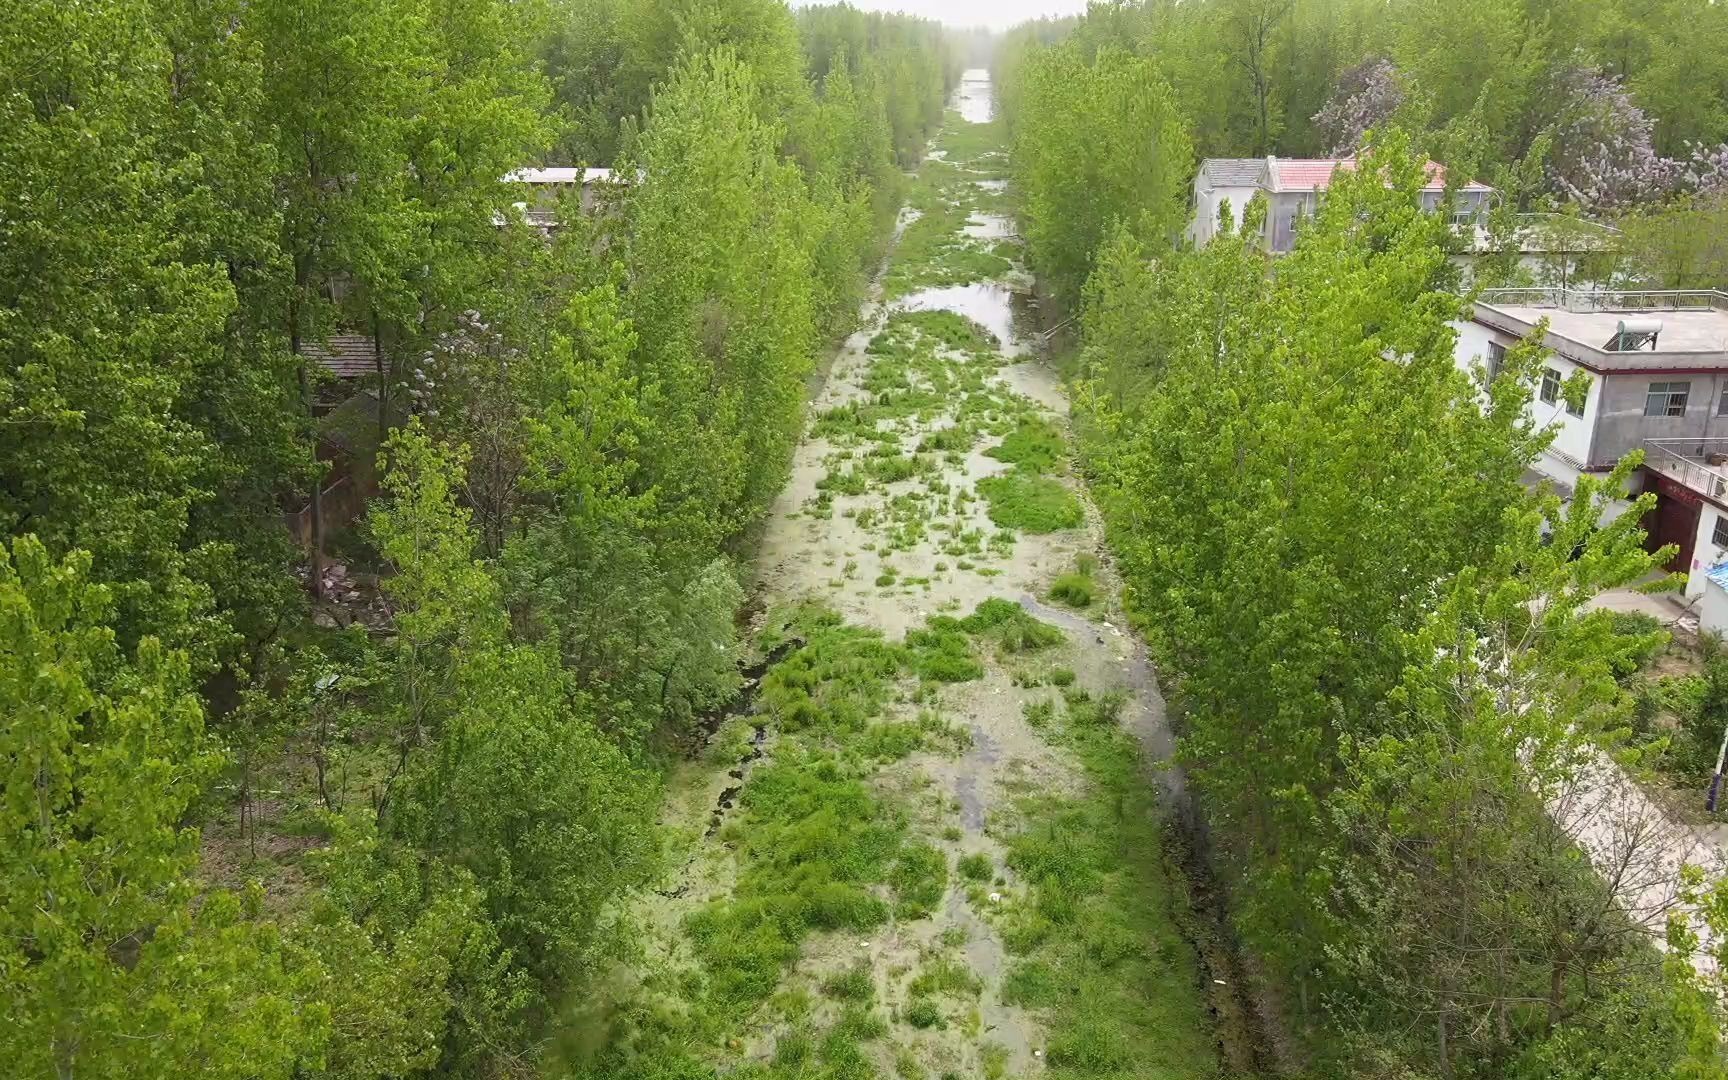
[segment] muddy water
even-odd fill
[[[993,96],[989,72],[985,69],[968,69],[963,74],[958,93],[957,106],[962,118],[971,123],[989,123],[994,117]]]

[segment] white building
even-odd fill
[[[1229,204],[1233,221],[1240,224],[1249,201],[1257,194],[1264,194],[1269,207],[1260,238],[1267,251],[1278,253],[1290,251],[1302,220],[1313,214],[1338,169],[1354,169],[1355,159],[1292,159],[1271,156],[1260,158],[1204,160],[1195,177],[1193,203],[1194,216],[1185,236],[1195,246],[1203,246],[1217,234],[1220,207]],[[1484,221],[1494,188],[1472,181],[1455,191],[1454,224],[1474,227]],[[1422,193],[1425,207],[1437,209],[1445,197],[1445,169],[1437,163],[1427,162],[1427,181]]]
[[[593,213],[609,189],[617,180],[614,170],[605,168],[544,167],[519,169],[502,178],[505,183],[519,183],[527,186],[530,199],[514,205],[523,212],[530,224],[544,231],[557,226],[556,208],[560,199],[571,194],[578,194],[580,211],[586,215]]]
[[[1534,423],[1557,426],[1556,437],[1536,468],[1568,493],[1583,473],[1606,473],[1633,449],[1643,449],[1646,460],[1632,492],[1655,491],[1658,504],[1645,523],[1652,549],[1672,543],[1680,550],[1669,569],[1688,573],[1687,599],[1700,598],[1706,586],[1705,571],[1728,560],[1728,294],[1709,291],[1637,292],[1542,288],[1485,290],[1476,302],[1470,319],[1457,324],[1456,360],[1462,369],[1481,362],[1492,375],[1508,349],[1547,322],[1541,342],[1549,351],[1531,408]],[[1560,389],[1578,371],[1588,383],[1580,401],[1569,402]]]

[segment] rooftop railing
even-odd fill
[[[1677,481],[1688,488],[1716,499],[1728,499],[1728,438],[1668,438],[1643,440],[1646,453],[1645,465]]]
[[[1485,289],[1478,297],[1480,302],[1493,306],[1521,306],[1558,309],[1578,313],[1629,311],[1655,311],[1728,310],[1728,293],[1715,290],[1659,290],[1579,289],[1555,287]]]

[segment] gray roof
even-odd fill
[[[1211,183],[1216,186],[1266,186],[1266,169],[1267,163],[1265,158],[1214,158],[1205,160],[1202,167]]]
[[[376,371],[373,340],[370,336],[357,334],[333,334],[325,343],[301,342],[301,355],[318,361],[338,379],[358,379],[373,375]]]

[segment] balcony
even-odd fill
[[[1645,440],[1643,444],[1646,452],[1645,466],[1704,496],[1720,501],[1728,501],[1728,438],[1670,438]]]

